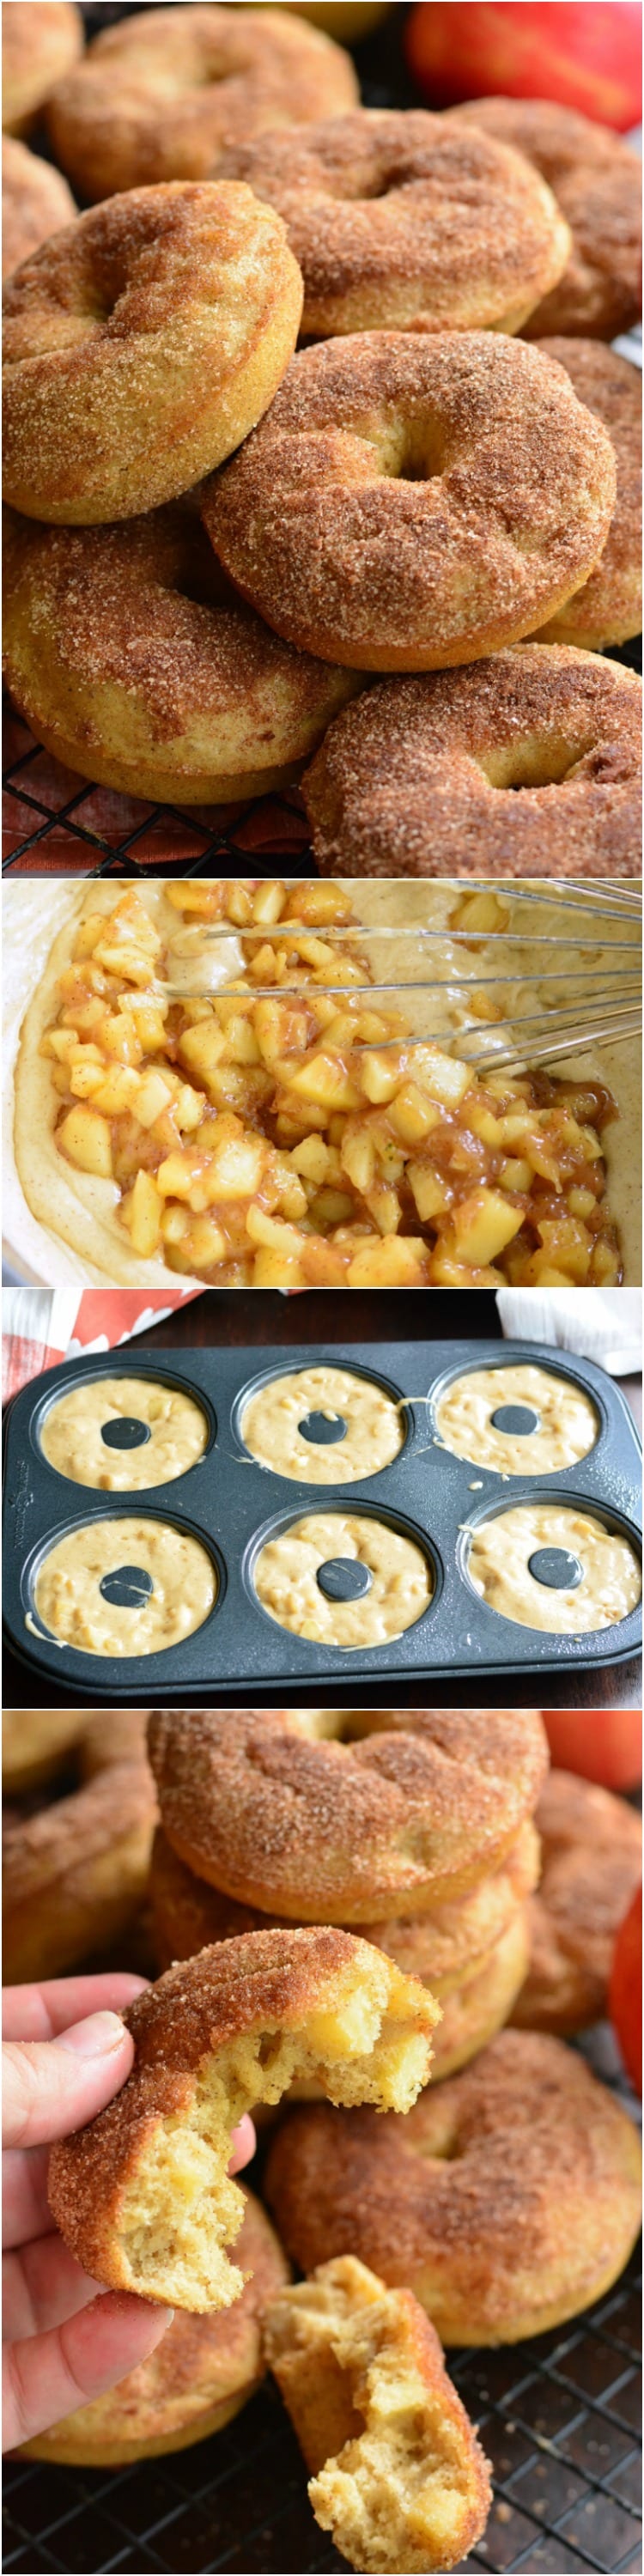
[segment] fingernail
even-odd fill
[[[102,2011],[93,2014],[61,2034],[57,2044],[81,2058],[99,2058],[111,2053],[121,2046],[125,2035],[123,2022],[119,2016],[109,2011]]]

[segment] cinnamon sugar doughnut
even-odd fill
[[[225,2250],[239,2235],[244,2197],[228,2172],[233,2126],[258,2101],[277,2102],[294,2076],[314,2078],[332,2100],[407,2109],[428,2077],[436,2009],[424,1988],[400,1975],[382,1953],[343,1931],[318,1927],[258,1933],[227,1942],[175,1967],[138,1997],[122,2016],[136,2043],[133,2070],[118,2096],[89,2125],[54,2146],[49,2165],[49,2205],[68,2246],[96,2281],[196,2312],[230,2306],[242,2290],[244,2276]]]
[[[176,503],[146,517],[92,529],[44,528],[6,513],[4,645],[7,685],[38,740],[68,767],[107,786],[175,804],[220,803],[267,793],[293,779],[357,684],[351,674],[297,653],[273,634],[238,598],[219,569],[198,519]]]
[[[561,278],[532,313],[525,329],[530,339],[552,333],[589,335],[607,341],[636,324],[641,310],[641,162],[620,136],[568,107],[549,101],[493,97],[470,101],[452,113],[515,148],[537,168],[553,192],[572,235],[571,255]]]
[[[35,251],[51,235],[74,219],[76,211],[71,192],[63,175],[13,137],[4,135],[2,142],[2,278],[6,277]]]
[[[601,342],[564,337],[540,341],[544,353],[565,367],[578,397],[602,422],[616,450],[617,492],[615,508],[604,549],[590,578],[539,632],[542,639],[597,650],[623,642],[640,633],[642,618],[642,379],[640,369]]]
[[[2,1715],[2,1784],[10,1796],[17,1796],[45,1782],[64,1764],[66,1755],[74,1749],[89,1721],[86,1715],[66,1710],[57,1711],[20,1709],[4,1711]]]
[[[82,11],[69,0],[11,0],[3,13],[2,36],[2,127],[14,135],[23,135],[29,132],[54,87],[75,62],[84,47]]]
[[[4,488],[6,497],[30,517],[70,523],[126,518],[180,493],[232,452],[271,401],[297,339],[302,299],[301,280],[280,218],[243,187],[187,184],[140,189],[101,204],[41,247],[9,282],[4,293]]]
[[[284,129],[241,144],[223,158],[222,175],[242,179],[280,212],[304,279],[303,334],[318,337],[377,329],[496,328],[512,334],[563,271],[571,238],[547,186],[523,158],[486,137],[421,110],[359,111],[303,130]]]
[[[544,1784],[536,1816],[542,1847],[542,1868],[539,1889],[529,1902],[530,1962],[527,1977],[511,2016],[516,2026],[570,2035],[606,2013],[610,1973],[617,1930],[640,1881],[642,1865],[641,1819],[626,1801],[576,1775],[554,1769]]]
[[[302,783],[316,861],[324,875],[433,876],[638,878],[641,873],[641,682],[628,668],[567,647],[530,642],[455,672],[382,681],[336,718]]]
[[[148,1744],[165,1834],[180,1858],[197,1874],[240,1901],[304,1921],[360,1923],[408,1911],[423,1914],[469,1891],[485,1874],[502,1866],[521,1826],[531,1814],[548,1764],[542,1718],[534,1711],[409,1712],[351,1740],[352,1716],[338,1712],[336,1740],[324,1733],[329,1719],[310,1717],[308,1734],[301,1733],[297,1711],[236,1711],[218,1714],[154,1710],[149,1721]]]
[[[617,489],[614,450],[601,424],[577,402],[565,372],[523,342],[488,332],[413,334],[377,332],[328,341],[299,352],[288,368],[269,414],[240,454],[207,488],[202,511],[216,551],[241,590],[286,639],[327,659],[370,670],[427,669],[469,662],[522,635],[555,611],[592,571],[608,532]]]
[[[140,1718],[127,1712],[127,1733],[122,1725],[115,1738],[112,1721],[99,1715],[88,1733],[87,1772],[78,1789],[29,1816],[7,1807],[3,1829],[3,1935],[5,1979],[10,1984],[67,1973],[99,1948],[106,1950],[132,1923],[146,1886],[156,1809],[153,1780],[141,1745]]]
[[[357,101],[358,85],[351,59],[330,38],[280,10],[184,5],[180,8],[145,8],[100,32],[81,65],[59,84],[49,109],[49,125],[57,158],[88,201],[122,189],[176,177],[202,179],[216,173],[223,149],[265,128],[300,123],[349,110]]]
[[[403,2283],[421,2300],[445,2345],[514,2343],[564,2322],[603,2296],[620,2273],[639,2231],[642,2161],[635,2127],[619,2103],[571,2050],[552,2037],[505,2030],[460,2074],[423,2093],[406,2119],[377,2120],[364,2110],[348,2115],[319,2105],[296,2107],[278,2132],[267,2158],[266,2193],[287,2250],[304,2270],[350,2251],[392,2285]]]
[[[244,2214],[237,2250],[245,2284],[231,2311],[196,2318],[181,2310],[152,2354],[115,2386],[22,2446],[19,2456],[94,2468],[115,2466],[180,2450],[222,2429],[248,2401],[265,2373],[261,2329],[265,2309],[289,2279],[289,2267],[267,2214],[253,2194],[244,2189]]]

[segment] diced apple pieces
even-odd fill
[[[510,1205],[502,1193],[482,1185],[454,1207],[445,1234],[447,1248],[455,1253],[457,1258],[475,1266],[487,1266],[494,1263],[500,1253],[519,1230],[523,1221],[523,1212]]]
[[[409,1162],[407,1173],[419,1217],[423,1223],[430,1223],[441,1215],[449,1204],[450,1193],[447,1183],[427,1165],[421,1162]]]
[[[340,1150],[342,1168],[358,1191],[364,1196],[374,1184],[376,1169],[376,1151],[373,1138],[368,1128],[357,1123],[347,1128]]]
[[[391,1122],[404,1144],[412,1146],[422,1141],[440,1121],[441,1112],[438,1104],[430,1100],[413,1080],[403,1084],[391,1104]]]
[[[456,1108],[472,1083],[473,1077],[471,1069],[456,1057],[447,1056],[431,1044],[415,1045],[413,1056],[413,1079],[433,1098],[449,1109]]]
[[[139,1081],[136,1112],[139,1123],[146,1129],[150,1129],[168,1108],[172,1099],[172,1082],[159,1070],[153,1068],[148,1072],[142,1075]]]
[[[210,1076],[226,1051],[226,1032],[212,1019],[198,1021],[196,1025],[184,1031],[180,1039],[178,1050],[181,1061],[187,1068],[190,1074],[194,1074],[208,1093]]]
[[[141,1087],[140,1077],[133,1068],[125,1064],[119,1065],[115,1064],[96,1085],[92,1094],[95,1106],[108,1117],[119,1116],[129,1111],[139,1116],[139,1095]]]
[[[294,1169],[317,1188],[322,1186],[326,1176],[330,1158],[329,1148],[320,1136],[311,1134],[295,1147],[290,1158]]]
[[[264,1246],[278,1254],[284,1253],[287,1258],[299,1259],[303,1250],[304,1238],[296,1229],[274,1218],[261,1206],[251,1204],[247,1217],[247,1231],[251,1242]]]
[[[396,1235],[363,1245],[351,1260],[348,1272],[349,1286],[418,1286],[419,1274],[426,1257],[426,1247],[421,1239]]]
[[[143,1169],[138,1172],[133,1188],[123,1204],[123,1214],[130,1232],[133,1251],[142,1258],[149,1258],[157,1249],[160,1240],[163,1203],[153,1177]]]
[[[354,1212],[354,1202],[351,1195],[331,1188],[323,1188],[312,1200],[309,1211],[312,1222],[318,1231],[324,1232],[350,1222]]]
[[[110,1124],[105,1116],[85,1104],[80,1104],[68,1112],[57,1132],[57,1142],[72,1162],[83,1171],[102,1178],[112,1178],[112,1144]]]
[[[332,1055],[320,1050],[311,1055],[298,1070],[289,1076],[289,1086],[297,1095],[314,1101],[331,1110],[355,1111],[360,1106],[360,1096],[341,1063],[337,1062]]]
[[[378,1180],[366,1195],[366,1202],[373,1220],[382,1236],[387,1237],[395,1235],[400,1224],[402,1213],[401,1205],[396,1188],[385,1180]]]
[[[202,1215],[193,1217],[186,1235],[183,1239],[182,1247],[197,1270],[215,1268],[228,1256],[225,1234],[212,1218]]]
[[[307,1284],[305,1274],[296,1259],[286,1258],[283,1252],[277,1253],[265,1247],[256,1252],[253,1273],[253,1286],[278,1289],[303,1287]]]
[[[142,1049],[136,1029],[128,1015],[121,1012],[107,1015],[100,1021],[96,1031],[97,1041],[108,1058],[118,1060],[126,1065],[137,1066],[141,1063]],[[164,1044],[164,1031],[160,1044]]]

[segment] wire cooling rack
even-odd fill
[[[619,2282],[598,2305],[565,2327],[518,2346],[448,2355],[450,2370],[493,2467],[494,2498],[485,2539],[463,2564],[495,2575],[567,2576],[567,2571],[615,2571],[642,2576],[642,2543],[640,2465],[641,2387],[640,2370],[641,2280],[635,2256]],[[300,2450],[275,2390],[268,2383],[226,2430],[188,2451],[120,2470],[93,2472],[14,2461],[5,2466],[5,2570],[60,2570],[67,2576],[98,2570],[182,2572],[243,2571],[243,2576],[324,2576],[324,2571],[346,2571],[346,2563],[324,2539],[310,2510]],[[600,2075],[620,2090],[611,2033],[602,2024],[584,2044],[584,2053]]]

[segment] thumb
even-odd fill
[[[29,2148],[63,2137],[92,2119],[122,2086],[131,2070],[134,2054],[133,2041],[118,2014],[101,2010],[66,2030],[53,2042],[11,2042],[3,2046],[3,2145]]]

